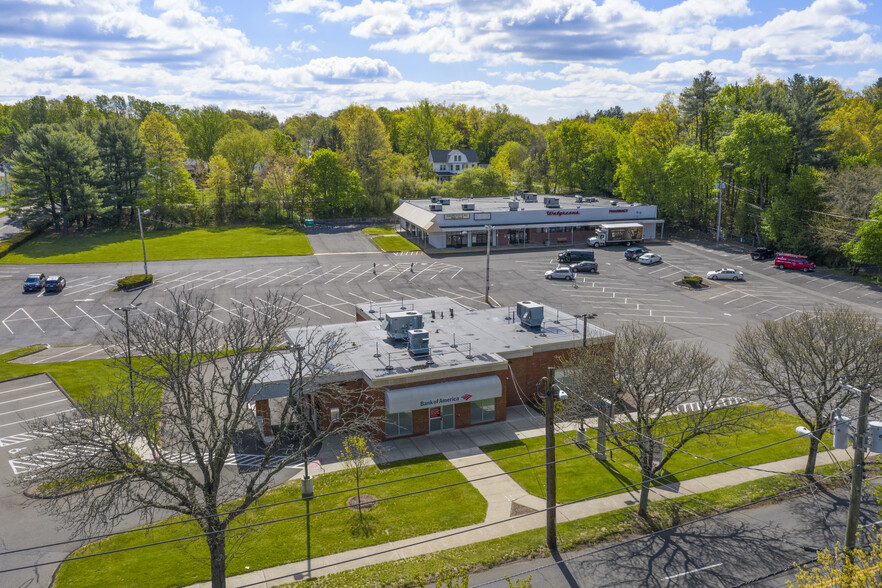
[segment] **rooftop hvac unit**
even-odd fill
[[[433,203],[439,203],[441,199],[439,198],[441,197],[433,196],[430,198],[430,202]]]
[[[554,197],[544,197],[544,203],[545,207],[550,208],[559,208],[560,206],[558,198]]]
[[[444,205],[450,205],[450,198],[442,198],[441,200],[441,204]]]
[[[531,301],[517,302],[516,310],[517,315],[522,325],[526,327],[540,327],[544,318],[544,305]]]
[[[538,200],[538,196],[536,193],[530,192],[525,192],[523,195],[524,201],[530,203],[536,203]]]
[[[429,331],[422,329],[412,329],[407,331],[408,351],[413,356],[425,356],[429,354]]]
[[[430,204],[429,206],[429,210],[434,212],[438,212],[443,211],[443,206],[440,204]]]
[[[519,208],[519,202],[517,201],[510,201],[509,200],[508,205],[510,211],[517,211]]]
[[[421,313],[416,311],[404,311],[387,313],[382,324],[387,333],[389,338],[395,340],[408,340],[408,330],[419,329],[423,328],[423,318]]]
[[[471,211],[475,210],[475,204],[473,203],[464,203],[460,206],[462,206],[462,210],[467,211]]]

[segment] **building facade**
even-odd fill
[[[468,169],[478,167],[478,160],[477,155],[474,149],[453,149],[449,150],[431,150],[429,154],[429,161],[439,181],[448,181],[454,176]]]
[[[664,221],[657,218],[657,206],[623,202],[601,198],[587,198],[579,196],[543,196],[527,193],[515,196],[450,199],[437,198],[430,200],[402,200],[394,213],[404,234],[418,242],[437,249],[486,246],[489,238],[491,247],[501,247],[539,245],[584,246],[600,224],[619,221],[640,222],[644,227],[644,240],[662,239]]]

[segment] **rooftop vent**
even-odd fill
[[[434,196],[433,195],[430,199],[430,202],[433,203],[438,203],[441,201],[440,197]]]
[[[610,203],[613,206],[618,206],[618,201],[614,200],[611,200]]]
[[[450,205],[450,198],[442,198],[441,200],[441,204],[444,205]]]
[[[538,196],[536,193],[530,192],[525,192],[523,195],[524,201],[530,203],[536,203],[538,200]]]
[[[545,207],[550,208],[560,208],[559,198],[553,197],[544,197],[544,203]]]
[[[462,210],[467,211],[474,211],[475,209],[475,204],[473,203],[464,203],[460,206],[462,206]]]
[[[508,205],[510,211],[517,211],[519,208],[519,202],[517,201],[510,201],[509,200]]]
[[[429,355],[429,331],[422,329],[412,329],[407,331],[408,351],[413,357],[425,356]]]
[[[540,327],[544,318],[544,305],[531,301],[517,302],[516,311],[521,324],[526,327]]]
[[[390,339],[397,340],[408,340],[408,330],[419,329],[423,328],[423,318],[421,313],[416,311],[404,311],[387,313],[381,325],[386,331]]]
[[[429,206],[429,210],[434,212],[438,212],[443,211],[443,206],[440,204],[430,204]]]

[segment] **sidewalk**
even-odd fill
[[[544,527],[546,519],[544,499],[529,495],[507,475],[485,480],[477,480],[493,474],[501,474],[502,470],[481,451],[477,446],[514,440],[544,434],[544,418],[524,407],[509,408],[508,421],[428,436],[391,441],[384,444],[383,461],[392,461],[426,455],[442,453],[468,478],[487,500],[488,510],[483,523],[311,559],[311,576],[320,576],[369,565],[418,556]],[[797,472],[805,466],[805,456],[794,458],[692,479],[671,486],[653,487],[651,500],[655,501],[709,491],[763,478],[783,472]],[[227,578],[229,588],[245,587],[266,588],[307,578],[307,561],[300,561]],[[639,492],[627,492],[562,506],[557,509],[558,521],[565,522],[634,505],[639,498]],[[332,457],[338,453],[336,448],[325,446],[309,469],[314,473],[334,471],[344,467]],[[820,453],[816,464],[824,465],[835,461],[829,453]],[[515,504],[520,506],[519,513],[540,512],[511,520]],[[851,459],[846,450],[834,451],[836,461]],[[194,585],[194,588],[211,588],[208,582]]]

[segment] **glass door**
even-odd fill
[[[431,407],[429,410],[429,432],[432,433],[455,428],[455,419],[454,404],[437,407]]]

